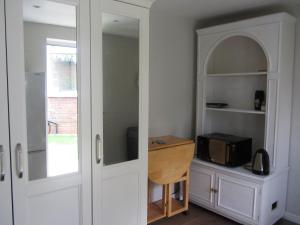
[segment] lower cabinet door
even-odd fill
[[[216,173],[216,189],[217,193],[215,201],[215,209],[225,214],[237,219],[241,220],[250,224],[256,224],[258,221],[259,203],[260,199],[259,197],[260,185],[251,183],[240,179],[238,179],[221,174]]]
[[[206,205],[210,207],[213,207],[214,201],[214,192],[212,191],[214,186],[215,177],[215,173],[214,171],[203,168],[196,165],[192,165],[190,171],[190,200],[195,202],[196,203],[202,204]]]

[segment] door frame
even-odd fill
[[[55,2],[73,5],[76,6],[77,14],[77,37],[79,62],[77,65],[78,79],[80,83],[78,90],[78,94],[79,108],[78,106],[79,121],[78,125],[81,137],[78,143],[81,160],[79,162],[79,171],[76,173],[32,181],[28,180],[28,161],[26,113],[25,84],[24,86],[25,76],[24,49],[23,12],[23,0],[8,0],[6,3],[6,20],[7,42],[8,93],[9,105],[10,129],[11,159],[11,165],[14,214],[14,225],[30,225],[28,221],[28,197],[61,189],[67,186],[78,185],[80,192],[80,224],[92,224],[91,220],[92,216],[91,199],[91,155],[90,151],[91,147],[91,133],[90,128],[91,124],[90,87],[90,20],[89,16],[90,8],[89,0],[48,0]],[[17,144],[21,144],[22,150],[21,161],[23,165],[23,178],[17,178],[16,157],[15,153]]]
[[[115,176],[122,171],[135,171],[138,169],[140,175],[139,180],[139,204],[138,221],[140,225],[147,224],[147,194],[148,160],[148,128],[149,76],[149,9],[144,8],[112,0],[91,0],[91,70],[92,92],[92,153],[93,187],[93,225],[106,225],[101,223],[102,219],[101,211],[102,205],[102,185],[103,179],[108,179]],[[120,163],[107,166],[103,164],[103,143],[101,140],[101,161],[98,165],[96,158],[97,144],[96,135],[103,137],[103,97],[102,88],[103,84],[102,59],[102,13],[110,13],[118,15],[130,17],[139,20],[139,97],[139,158],[135,160]]]
[[[9,136],[8,107],[7,85],[6,50],[6,41],[5,18],[5,0],[0,0],[0,63],[0,100],[1,104],[0,113],[0,122],[1,126],[0,133],[0,154],[1,166],[0,176],[3,172],[4,177],[0,179],[0,200],[0,224],[11,225],[13,224],[12,209],[11,186],[10,154]]]

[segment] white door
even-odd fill
[[[214,198],[215,192],[214,194],[215,176],[215,172],[211,170],[206,169],[196,166],[192,165],[190,171],[190,199],[198,203],[206,205],[210,207],[214,207]]]
[[[147,223],[147,166],[148,144],[148,63],[149,59],[148,42],[148,10],[146,9],[123,3],[109,0],[100,2],[95,0],[92,3],[92,105],[93,163],[93,213],[94,225],[142,225]]]
[[[221,174],[216,174],[216,179],[217,183],[216,187],[217,191],[215,205],[216,210],[223,212],[235,218],[252,223],[258,220],[258,216],[259,208],[258,210],[259,202],[259,192],[260,186],[252,183],[249,183],[243,180],[231,177]]]
[[[16,0],[6,0],[6,11],[7,55],[10,137],[12,173],[14,225],[86,225],[91,224],[91,175],[90,163],[91,159],[90,122],[90,109],[89,32],[89,6],[88,1],[74,1]]]
[[[12,225],[12,210],[11,187],[11,182],[9,144],[9,138],[8,115],[7,88],[7,81],[6,58],[5,21],[4,8],[4,0],[0,0],[0,100],[1,104],[0,111],[0,122],[1,126],[0,133],[0,200],[0,224]]]

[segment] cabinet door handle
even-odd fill
[[[211,188],[211,192],[218,193],[218,190],[213,188]]]
[[[4,152],[3,147],[4,146],[0,145],[0,182],[3,182],[5,179],[4,162]]]
[[[102,147],[101,138],[99,134],[97,134],[96,137],[96,162],[98,165],[101,161],[101,149]]]
[[[19,177],[20,179],[23,178],[23,167],[22,152],[22,146],[19,142],[16,146],[16,167],[18,179]]]

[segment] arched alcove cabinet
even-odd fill
[[[257,149],[264,148],[269,152],[271,172],[269,176],[257,176],[242,167],[228,168],[205,162],[199,159],[194,160],[191,169],[191,179],[190,198],[193,202],[244,224],[254,224],[267,225],[272,224],[284,215],[288,169],[291,106],[294,48],[294,35],[295,18],[285,13],[275,14],[202,29],[198,30],[197,108],[196,119],[196,136],[212,133],[225,133],[252,138],[252,153],[254,154]],[[254,103],[256,90],[265,91],[265,106],[260,110],[255,110]],[[207,106],[207,103],[225,103],[229,105],[225,108],[214,108]]]

